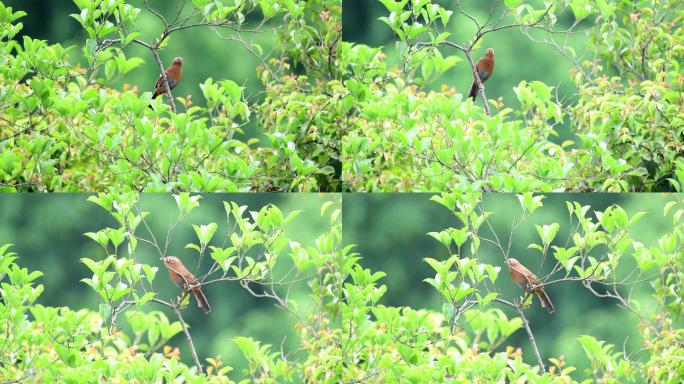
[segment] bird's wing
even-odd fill
[[[522,278],[522,279],[525,283],[523,287],[525,289],[529,289],[534,285],[536,285],[534,280],[538,281],[537,277],[530,271],[527,268],[520,264],[512,269],[517,272]]]
[[[177,80],[172,78],[167,74],[167,82],[169,86],[170,89],[174,88],[177,84],[178,82]],[[160,75],[155,85],[155,89],[163,89],[163,77],[164,76]]]
[[[155,89],[161,87],[163,82],[163,78],[162,75],[159,75],[158,79],[155,84]]]

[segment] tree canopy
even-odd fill
[[[19,41],[14,39],[22,28],[21,17],[36,17],[0,4],[0,186],[7,191],[104,191],[114,189],[149,191],[331,191],[340,189],[340,128],[345,109],[336,48],[341,35],[340,4],[336,1],[286,1],[250,0],[228,5],[220,1],[183,1],[176,7],[163,7],[163,11],[145,1],[139,8],[126,1],[78,0],[69,21],[82,27],[82,42],[68,47],[25,36]],[[185,72],[195,73],[187,78],[201,80],[197,86],[204,100],[198,101],[176,94],[150,101],[150,92],[124,80],[143,63],[153,63],[156,72],[147,73],[149,88],[168,64],[161,61],[161,55],[178,35],[187,35],[183,45],[175,45],[170,57],[186,55]],[[207,30],[215,40],[225,41],[231,55],[253,57],[251,72],[261,85],[259,89],[245,89],[242,80],[198,76],[192,67],[207,59],[232,64],[220,51],[198,53],[184,48],[194,40],[205,38]],[[244,128],[251,124],[257,132],[245,136]]]
[[[240,362],[204,355],[194,342],[202,332],[203,313],[188,317],[196,309],[186,295],[162,294],[158,280],[167,277],[146,254],[165,255],[169,239],[203,203],[200,196],[174,195],[177,219],[157,231],[149,223],[158,212],[142,210],[138,194],[101,194],[87,199],[112,217],[114,225],[93,229],[83,235],[101,250],[79,258],[84,267],[79,284],[99,300],[98,309],[38,304],[45,290],[60,288],[41,285],[42,272],[21,267],[23,256],[13,253],[11,244],[0,246],[0,315],[2,339],[0,377],[9,382],[91,382],[106,379],[110,382],[292,382],[528,382],[678,382],[684,377],[682,312],[682,250],[684,204],[679,196],[663,200],[662,211],[648,213],[649,219],[666,221],[669,228],[652,241],[633,230],[646,213],[628,210],[615,203],[602,210],[568,199],[556,199],[566,214],[542,220],[527,245],[532,256],[515,255],[536,272],[550,295],[570,286],[582,295],[552,295],[557,309],[553,322],[572,321],[574,298],[588,295],[616,306],[638,325],[633,329],[620,328],[625,339],[622,345],[608,342],[585,330],[561,337],[570,344],[563,347],[584,355],[588,368],[579,370],[557,351],[542,348],[550,343],[538,332],[545,325],[536,300],[521,293],[518,299],[500,260],[510,256],[511,239],[545,207],[544,195],[518,194],[505,205],[516,214],[506,234],[493,229],[489,204],[480,193],[455,192],[431,196],[432,200],[453,217],[453,224],[425,234],[443,250],[421,259],[430,274],[411,274],[411,286],[425,285],[440,305],[387,305],[382,298],[394,288],[385,271],[369,269],[353,244],[343,244],[339,200],[324,201],[318,208],[330,227],[321,228],[311,244],[284,230],[300,213],[268,204],[256,211],[226,200],[220,208],[227,226],[201,221],[191,225],[195,238],[185,246],[191,256],[182,257],[207,289],[234,284],[257,300],[269,301],[294,322],[278,321],[276,331],[295,334],[296,344],[273,345],[242,333],[222,340],[238,347],[246,363],[245,369],[233,370]],[[208,296],[217,310],[227,302],[217,290],[208,290]],[[79,263],[76,258],[62,260],[63,266]],[[173,338],[185,348],[175,349],[170,342]],[[578,315],[574,322],[595,321]]]
[[[386,48],[350,42],[343,43],[341,57],[348,76],[345,84],[355,99],[353,123],[343,137],[343,179],[349,191],[441,191],[464,185],[484,191],[640,191],[681,190],[684,165],[681,146],[684,130],[682,67],[684,5],[679,1],[600,1],[570,0],[545,2],[493,1],[488,6],[460,1],[444,4],[434,1],[381,1],[385,14],[374,22],[388,28],[395,36]],[[472,104],[464,96],[470,85],[475,60],[489,47],[502,48],[493,74],[482,94],[491,97],[490,86],[501,94],[511,92],[496,83],[512,84],[515,100],[497,97]],[[463,89],[454,89],[450,69],[461,67]],[[519,79],[530,71],[521,68],[532,68],[547,81]],[[565,64],[569,69],[561,78],[548,78]]]

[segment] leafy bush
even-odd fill
[[[122,1],[77,0],[80,12],[71,16],[83,27],[86,39],[82,47],[65,47],[26,37],[20,42],[13,39],[23,26],[17,20],[26,15],[0,3],[0,165],[0,188],[10,191],[102,191],[119,188],[152,191],[333,191],[339,189],[340,155],[339,125],[344,113],[342,88],[338,80],[336,45],[341,31],[339,19],[341,8],[336,1],[274,1],[251,0],[230,6],[218,1],[193,1],[191,9],[179,11],[174,20],[165,18],[145,3],[144,10]],[[178,33],[190,33],[200,28],[217,30],[218,38],[230,37],[243,43],[244,54],[254,54],[262,63],[255,70],[265,89],[263,94],[246,90],[233,81],[208,78],[200,86],[207,105],[195,105],[190,98],[169,99],[161,96],[150,105],[150,95],[133,89],[116,90],[108,86],[142,64],[143,58],[126,56],[132,45],[145,47],[163,70],[158,52]],[[135,23],[143,11],[163,19],[164,29],[151,41],[142,40]],[[269,53],[244,35],[270,33],[275,49]],[[257,124],[265,139],[237,139],[246,124]],[[86,62],[85,69],[73,61],[77,62]]]
[[[158,262],[148,264],[141,260],[146,251],[139,251],[139,244],[149,245],[162,256],[174,231],[200,203],[201,196],[174,195],[178,210],[177,219],[169,225],[166,239],[150,231],[147,221],[153,213],[141,211],[137,194],[117,195],[99,194],[88,199],[110,213],[118,225],[84,234],[102,248],[102,257],[85,257],[80,259],[92,274],[80,281],[99,297],[99,310],[48,307],[35,303],[45,287],[35,282],[43,273],[19,267],[8,243],[0,248],[0,278],[2,282],[0,308],[2,344],[0,348],[0,380],[16,382],[54,382],[87,383],[104,380],[108,382],[193,382],[232,383],[228,373],[263,382],[297,382],[302,373],[299,361],[286,359],[250,337],[236,337],[232,340],[249,363],[249,370],[243,374],[234,372],[217,357],[198,357],[193,342],[193,330],[184,318],[188,295],[169,300],[158,295]],[[298,215],[298,210],[285,215],[273,204],[254,212],[233,202],[223,202],[229,231],[217,234],[218,223],[193,225],[198,241],[185,246],[196,253],[196,260],[185,260],[185,264],[195,272],[194,263],[207,259],[211,264],[204,274],[194,273],[205,286],[235,281],[257,300],[272,300],[278,307],[299,319],[300,329],[317,329],[318,315],[310,309],[322,303],[316,300],[296,302],[289,296],[295,285],[307,283],[315,293],[329,279],[335,264],[344,252],[340,247],[339,204],[332,199],[321,206],[321,214],[330,220],[330,230],[319,234],[313,247],[283,235],[284,226]],[[190,353],[185,357],[166,343],[174,337],[185,337]],[[166,316],[173,312],[173,321]]]
[[[507,256],[508,244],[522,223],[529,221],[543,204],[544,196],[518,195],[519,212],[508,237],[486,234],[490,215],[479,193],[458,192],[433,196],[433,200],[453,214],[458,225],[427,234],[444,246],[444,255],[424,259],[435,275],[424,279],[442,303],[441,309],[397,307],[380,304],[389,287],[381,283],[385,272],[365,269],[352,245],[341,247],[340,209],[332,202],[322,205],[321,212],[331,220],[331,230],[320,234],[313,246],[305,246],[283,235],[281,227],[297,213],[284,214],[273,204],[248,215],[246,208],[225,202],[226,217],[234,230],[218,234],[215,222],[193,226],[198,240],[186,246],[211,263],[207,274],[198,276],[206,285],[234,281],[258,299],[272,300],[284,311],[295,315],[299,347],[296,351],[279,350],[246,335],[231,339],[249,363],[245,372],[235,372],[218,357],[193,356],[192,328],[188,328],[183,316],[188,298],[166,300],[156,293],[158,268],[140,261],[139,243],[150,244],[162,254],[165,241],[146,231],[149,212],[141,212],[135,194],[93,196],[89,199],[107,210],[120,226],[85,234],[102,247],[103,256],[81,259],[92,274],[82,280],[100,299],[99,311],[35,304],[44,287],[36,282],[42,274],[19,267],[9,245],[0,247],[0,315],[2,342],[0,349],[0,380],[18,382],[226,382],[292,383],[385,382],[575,382],[580,381],[623,382],[680,382],[684,375],[681,291],[683,278],[684,201],[674,199],[665,205],[663,219],[671,220],[672,228],[653,244],[643,244],[630,229],[644,214],[629,214],[617,204],[598,212],[571,200],[566,203],[569,220],[567,239],[557,237],[562,223],[552,221],[536,226],[538,238],[529,246],[550,272],[539,275],[544,285],[581,285],[587,293],[618,305],[639,320],[640,350],[633,351],[615,346],[589,334],[577,334],[575,348],[583,350],[592,367],[583,373],[552,351],[538,348],[534,332],[539,326],[528,313],[538,305],[535,298],[507,299],[513,294],[501,291],[509,274],[496,264],[484,261],[483,243],[495,247],[497,259]],[[201,202],[197,196],[177,195],[178,224]],[[288,297],[289,286],[304,281],[309,297]],[[174,336],[190,346],[184,355],[167,344]],[[524,334],[529,353],[510,341],[518,331]],[[646,296],[630,295],[636,285],[650,293]],[[529,267],[538,264],[521,258]]]
[[[458,225],[427,234],[444,246],[445,256],[424,259],[435,275],[425,279],[443,304],[441,310],[406,307],[392,307],[380,304],[383,294],[392,288],[380,283],[385,274],[354,266],[342,292],[344,300],[339,304],[341,327],[333,332],[340,347],[339,365],[328,364],[339,369],[338,381],[347,382],[565,382],[588,381],[611,382],[679,382],[684,376],[681,344],[681,308],[678,303],[682,290],[679,278],[684,257],[677,246],[681,241],[683,201],[672,201],[665,206],[664,217],[673,221],[673,231],[662,235],[655,245],[645,245],[632,236],[630,228],[643,217],[643,212],[630,215],[618,205],[592,213],[592,207],[566,201],[570,221],[568,239],[556,239],[561,223],[551,222],[536,226],[539,238],[528,247],[538,255],[521,261],[533,266],[544,265],[550,272],[539,275],[545,285],[576,284],[603,300],[616,302],[640,321],[638,330],[643,340],[643,349],[638,351],[623,350],[587,334],[577,334],[575,347],[583,349],[593,368],[582,373],[552,351],[538,350],[533,330],[542,325],[531,322],[527,315],[530,300],[507,300],[513,294],[502,290],[500,280],[511,278],[496,264],[490,264],[492,246],[499,261],[509,254],[511,238],[516,237],[521,224],[531,220],[536,210],[542,206],[544,197],[527,194],[519,195],[520,211],[506,236],[482,230],[491,226],[488,212],[480,194],[461,191],[433,196],[433,200],[452,212]],[[524,342],[533,346],[526,355],[508,339],[517,332],[525,334]],[[651,292],[644,303],[631,294],[636,284]],[[534,297],[532,306],[539,306]],[[484,243],[491,246],[483,250]]]
[[[621,1],[594,2],[574,0],[547,3],[506,1],[491,9],[487,18],[478,19],[462,8],[460,1],[448,6],[429,1],[383,1],[390,16],[380,18],[397,36],[396,51],[402,67],[389,67],[383,49],[345,42],[342,47],[342,64],[346,70],[345,85],[355,100],[352,123],[343,138],[343,179],[347,190],[358,191],[439,191],[463,186],[486,191],[630,191],[681,190],[684,126],[681,61],[684,56],[682,27],[684,8],[681,1],[641,1],[638,5]],[[444,84],[438,91],[430,86],[451,68],[462,62],[474,66],[475,52],[489,36],[517,29],[535,42],[556,48],[559,61],[567,59],[574,65],[568,80],[578,85],[578,95],[559,100],[556,88],[537,81],[521,81],[514,90],[519,106],[505,105],[501,99],[486,101],[481,108]],[[586,38],[586,52],[578,55],[576,48],[566,43],[569,36],[579,35]],[[569,124],[573,140],[559,142],[557,129],[560,124]],[[473,26],[474,34],[466,37],[452,32],[465,24]],[[531,59],[520,52],[518,57],[501,59],[504,66]]]

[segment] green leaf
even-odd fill
[[[198,225],[193,225],[193,229],[194,229],[201,244],[204,245],[208,244],[210,242],[218,227],[216,223],[208,223],[210,224],[197,226]]]
[[[203,196],[199,195],[190,196],[190,193],[184,192],[174,196],[174,198],[178,207],[181,212],[186,214],[191,212],[195,208],[199,207],[199,201]]]
[[[517,7],[522,4],[522,0],[504,0],[505,5],[510,9],[516,8]]]
[[[393,0],[378,0],[391,12],[398,13],[402,11],[405,6],[408,2],[408,0],[395,1]]]
[[[540,225],[535,225],[535,226],[540,237],[545,245],[549,245],[554,239],[560,227],[559,223],[553,223],[549,225],[538,226]]]
[[[238,347],[246,358],[250,360],[256,357],[259,347],[259,343],[248,337],[236,337],[232,339],[232,340]]]

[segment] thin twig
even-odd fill
[[[478,93],[482,100],[485,113],[488,117],[491,117],[491,113],[489,109],[488,102],[485,95],[484,91],[484,87],[483,83],[480,78],[477,70],[476,65],[473,60],[470,53],[470,49],[464,50],[464,52],[473,72],[473,78],[477,85],[478,89]]]
[[[523,312],[521,307],[519,304],[510,302],[506,300],[498,298],[494,298],[494,301],[510,306],[516,309],[523,323],[525,329],[527,333],[534,352],[539,366],[542,374],[546,372],[546,370],[540,354],[533,334],[529,325],[529,323]]]
[[[165,70],[158,53],[156,48],[152,48],[151,51],[160,69],[162,80],[162,85],[168,101],[171,106],[173,113],[176,113],[176,108],[171,91],[168,84],[168,80],[166,75]]]
[[[189,333],[185,323],[179,310],[177,304],[172,307],[177,318],[181,325],[187,341],[190,347],[191,353],[196,367],[198,371],[198,375],[202,373],[202,367],[197,355],[192,339]]]
[[[188,330],[185,322],[179,310],[178,306],[181,301],[180,299],[177,304],[174,302],[170,303],[159,299],[153,298],[149,301],[163,305],[173,310],[177,319],[181,325],[183,331],[191,351],[192,356],[196,367],[198,371],[198,375],[202,373],[202,367],[197,355],[195,347],[191,336]]]

